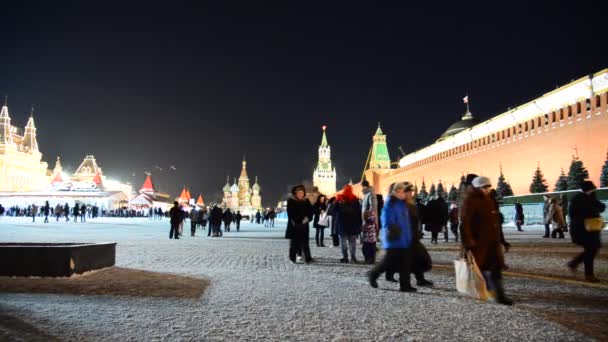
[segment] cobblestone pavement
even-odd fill
[[[311,247],[317,262],[310,265],[290,263],[287,258],[287,242],[283,237],[283,229],[244,224],[240,233],[232,232],[221,238],[209,238],[199,230],[195,238],[189,237],[189,226],[181,240],[168,240],[168,223],[141,219],[121,220],[104,219],[82,225],[70,223],[33,224],[25,220],[3,218],[0,222],[0,241],[23,242],[70,242],[117,241],[117,266],[209,278],[211,286],[199,300],[0,293],[0,311],[61,340],[164,340],[169,341],[194,340],[217,341],[224,340],[263,341],[463,341],[582,341],[608,338],[608,333],[601,317],[608,317],[608,290],[604,287],[591,287],[580,284],[525,277],[506,277],[506,288],[518,304],[508,307],[462,298],[455,290],[453,271],[450,264],[457,252],[457,244],[451,243],[429,247],[434,260],[438,265],[427,277],[435,282],[434,289],[421,289],[415,294],[399,293],[397,285],[380,281],[380,289],[370,289],[365,276],[370,266],[338,263],[340,249]],[[513,237],[514,249],[506,257],[512,269],[552,275],[563,275],[563,262],[578,250],[564,242],[542,241],[532,230],[529,238]],[[603,253],[597,261],[601,277],[606,275],[606,257]]]

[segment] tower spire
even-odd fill
[[[321,146],[324,147],[328,146],[328,140],[327,142],[326,131],[327,127],[328,126],[324,125],[322,127],[323,132],[322,135],[322,139]]]

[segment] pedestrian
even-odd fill
[[[340,242],[342,255],[341,263],[349,263],[348,254],[349,250],[352,263],[357,263],[356,254],[356,237],[360,234],[362,223],[361,210],[361,206],[358,199],[353,192],[353,187],[350,185],[346,185],[338,196],[333,209],[337,227],[337,232],[340,238]]]
[[[313,209],[311,203],[306,197],[306,191],[304,185],[299,185],[292,188],[290,197],[287,203],[288,224],[286,231],[286,238],[290,239],[289,254],[289,258],[294,264],[296,261],[296,255],[299,251],[304,254],[305,262],[309,263],[313,261],[309,246],[309,223],[312,219],[313,215]]]
[[[317,201],[315,203],[313,207],[313,226],[316,230],[315,239],[317,247],[324,247],[324,231],[330,221],[327,218],[327,200],[326,196],[321,194],[317,197]],[[323,220],[320,219],[323,218]]]
[[[564,229],[565,223],[563,214],[563,210],[561,206],[558,201],[558,199],[553,197],[549,202],[549,208],[547,216],[548,224],[552,225],[551,238],[557,238],[559,234],[559,239],[565,239],[564,233]]]
[[[450,229],[455,238],[455,241],[458,242],[459,238],[458,232],[459,220],[459,209],[456,203],[454,201],[450,206],[450,210],[448,215],[449,219]],[[446,229],[445,237],[446,243],[448,240],[448,234]]]
[[[190,222],[191,228],[191,237],[195,237],[196,227],[198,223],[198,213],[196,209],[196,208],[193,207],[190,212],[189,215]]]
[[[240,232],[240,223],[242,219],[242,215],[241,215],[240,211],[237,211],[234,217],[236,226],[237,232]]]
[[[447,229],[448,213],[448,209],[447,204],[441,196],[437,196],[436,198],[428,202],[425,211],[425,218],[426,220],[424,229],[432,233],[431,243],[437,244],[438,234],[443,231]]]
[[[232,213],[228,207],[223,214],[224,229],[226,232],[230,232],[230,228],[232,220],[233,220]]]
[[[86,205],[84,204],[83,203],[80,209],[80,212],[81,222],[85,223],[84,222],[86,221],[87,209]]]
[[[255,215],[256,224],[260,224],[261,218],[262,216],[259,210],[258,210]]]
[[[542,238],[550,238],[550,225],[551,224],[547,223],[549,208],[549,203],[551,199],[552,198],[548,195],[544,195],[543,198],[543,220],[545,228],[545,234]]]
[[[407,186],[403,183],[393,183],[388,190],[389,196],[383,207],[381,218],[381,237],[382,245],[385,250],[385,257],[369,272],[369,283],[374,288],[378,287],[377,280],[381,274],[388,270],[399,273],[400,292],[415,292],[418,290],[410,285],[410,276],[411,260],[410,260],[412,237],[412,229],[409,214],[409,210],[405,201],[406,195],[405,191]]]
[[[66,221],[67,222],[69,222],[70,209],[68,203],[65,203],[63,210],[63,214],[65,215]]]
[[[502,276],[502,271],[505,267],[503,249],[508,250],[510,246],[504,240],[500,224],[500,215],[496,200],[491,195],[492,186],[489,178],[480,175],[472,181],[472,188],[469,188],[461,209],[462,229],[461,235],[464,248],[471,251],[480,270],[489,273],[489,279],[496,294],[496,299],[499,304],[512,305],[513,301],[507,297],[504,291]]]
[[[329,247],[339,247],[339,237],[337,231],[337,227],[333,208],[335,207],[336,203],[336,197],[333,197],[328,200],[328,204],[327,215],[329,216],[330,222],[329,220],[330,231],[332,239],[332,246]]]
[[[58,203],[55,207],[54,212],[54,214],[56,218],[56,221],[57,223],[62,215],[63,211],[63,207]]]
[[[271,209],[269,217],[270,217],[270,227],[273,228],[274,228],[276,216],[276,211],[273,209]]]
[[[209,220],[210,222],[210,232],[212,232],[212,236],[214,237],[218,237],[222,235],[221,229],[221,225],[223,217],[223,214],[221,208],[219,208],[216,204],[211,211]]]
[[[183,218],[181,209],[177,201],[175,201],[173,206],[170,210],[169,212],[170,220],[170,239],[179,239],[179,226]]]
[[[377,240],[377,236],[376,213],[372,210],[367,210],[364,215],[364,222],[362,227],[361,232],[362,253],[366,264],[375,264],[376,246]]]
[[[35,218],[38,213],[38,207],[36,205],[32,205],[31,208],[30,213],[32,217],[33,221],[31,222],[35,222]]]
[[[601,246],[601,226],[599,230],[593,230],[593,224],[603,224],[603,220],[592,220],[594,219],[601,218],[600,213],[604,211],[606,206],[597,199],[595,192],[596,186],[590,181],[585,181],[582,186],[581,192],[575,195],[570,202],[570,206],[568,211],[570,216],[570,233],[573,243],[583,247],[584,251],[571,260],[567,265],[574,273],[582,261],[585,267],[585,279],[589,282],[597,283],[600,280],[594,276],[594,260]]]
[[[421,241],[420,221],[414,196],[414,186],[409,182],[404,182],[405,202],[407,206],[409,215],[412,239],[410,250],[411,256],[410,272],[415,275],[417,286],[426,287],[432,287],[434,283],[426,279],[424,273],[430,271],[432,268],[432,261],[430,255]],[[393,275],[388,276],[389,273],[387,271],[387,279],[391,279],[394,281]]]
[[[415,200],[418,217],[418,219],[420,223],[418,229],[419,227],[419,234],[421,238],[423,238],[425,234],[424,233],[424,228],[426,220],[426,207],[421,198],[417,197]]]
[[[45,204],[43,208],[43,213],[45,217],[44,222],[44,223],[48,223],[49,221],[48,216],[49,218],[50,212],[50,205],[48,201],[45,201]]]
[[[74,223],[76,223],[78,222],[79,210],[80,212],[79,206],[76,202],[72,210],[74,218]]]
[[[361,183],[362,189],[363,199],[361,203],[361,207],[362,213],[361,211],[362,220],[365,221],[365,213],[371,211],[376,213],[378,209],[378,205],[375,193],[373,187],[372,188],[367,180],[363,180]],[[373,215],[377,221],[378,216],[374,215]],[[378,227],[377,224],[379,222],[376,222],[376,227]]]
[[[524,223],[525,216],[524,215],[523,207],[519,200],[518,199],[515,203],[515,223],[518,230],[518,231],[523,232],[522,228],[521,228]]]

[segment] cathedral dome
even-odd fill
[[[223,192],[230,192],[230,187],[229,180],[227,180],[227,182],[223,188]]]
[[[257,177],[256,175],[254,186],[253,184],[252,189],[258,191],[260,190],[260,186],[259,186]]]
[[[467,109],[467,111],[460,120],[454,123],[450,126],[448,128],[440,137],[437,141],[441,141],[463,131],[471,128],[479,123],[477,119],[473,117],[471,113]]]
[[[236,181],[230,188],[230,192],[239,192],[239,188],[237,184],[236,185]]]

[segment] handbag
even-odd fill
[[[487,300],[488,296],[487,284],[475,261],[475,259],[471,251],[467,251],[464,256],[454,261],[456,280],[456,285],[458,292],[472,298],[484,301]]]
[[[432,260],[430,255],[424,245],[418,241],[413,243],[411,248],[412,250],[412,266],[411,268],[414,273],[424,273],[430,271],[432,268]]]
[[[586,231],[591,232],[599,232],[606,226],[602,217],[595,217],[593,218],[588,218],[584,220],[585,227]]]
[[[322,227],[324,228],[329,227],[330,223],[330,216],[325,213],[325,212],[320,215],[317,225]]]

